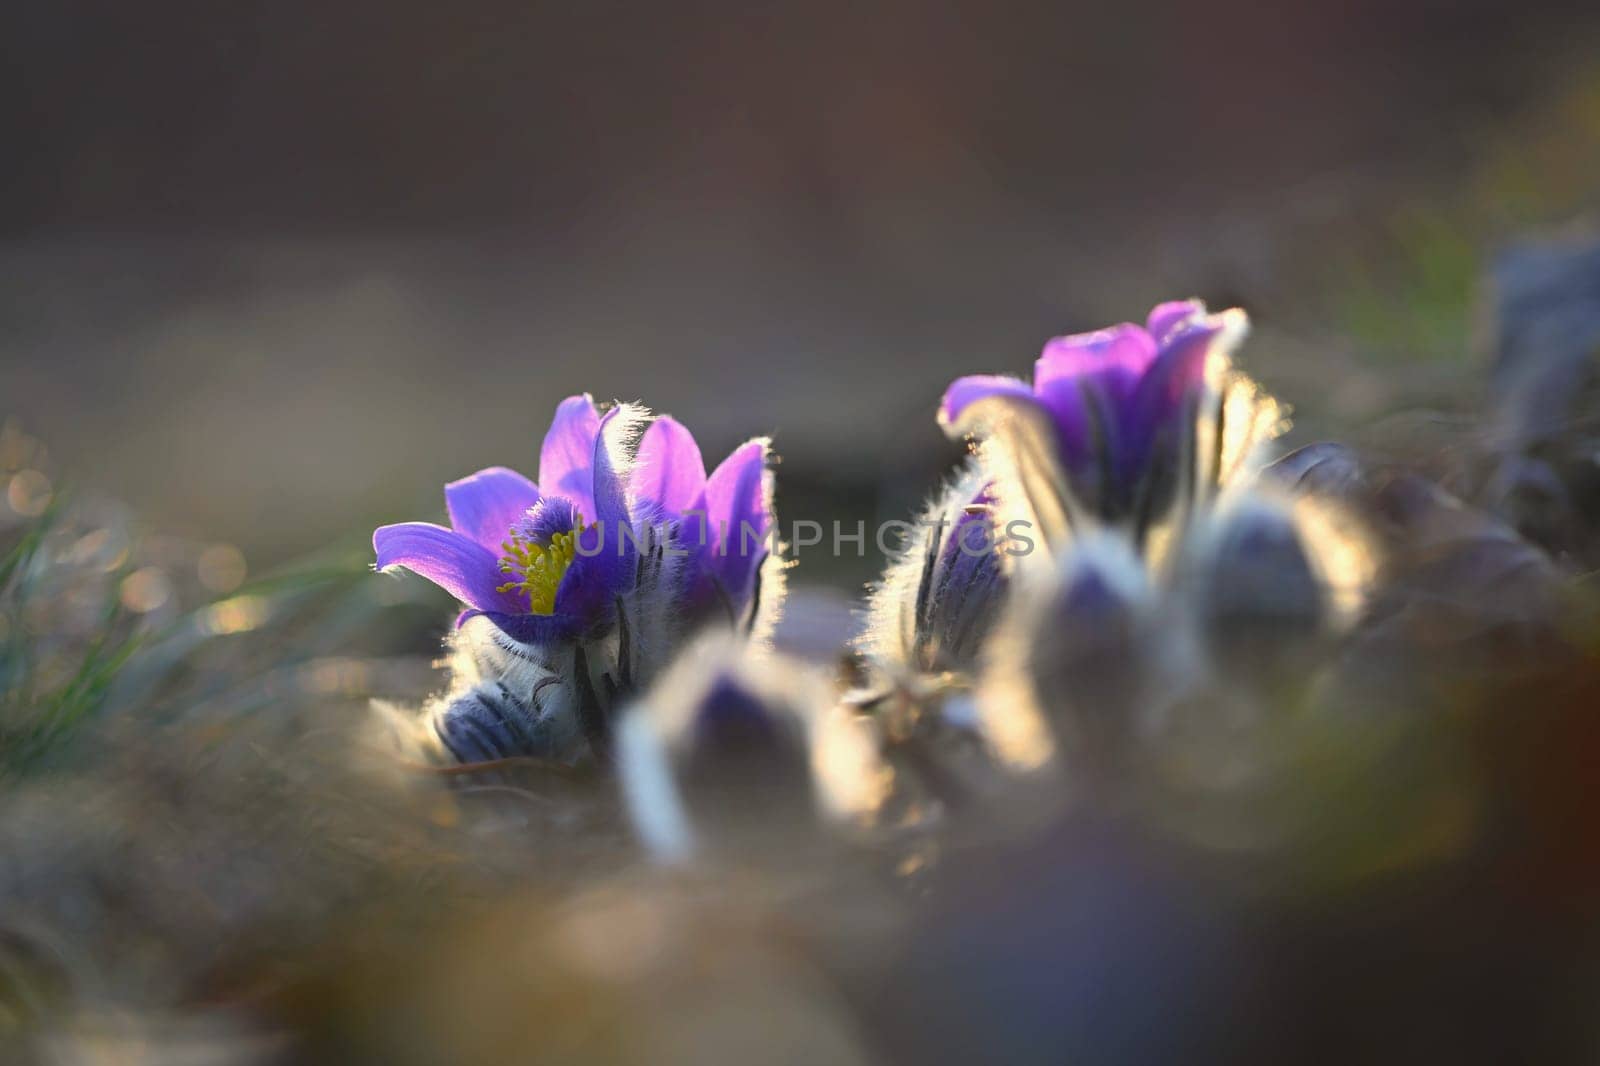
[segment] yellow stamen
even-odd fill
[[[575,557],[575,542],[584,528],[579,515],[573,530],[553,535],[548,545],[536,544],[514,530],[502,546],[504,555],[499,564],[500,570],[518,578],[496,588],[498,592],[516,591],[528,596],[531,613],[545,615],[553,613],[556,592],[564,575]]]

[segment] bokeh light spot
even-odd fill
[[[163,607],[171,599],[172,589],[171,584],[165,572],[155,567],[144,567],[128,575],[121,584],[120,598],[124,607],[136,613],[148,613]]]
[[[6,496],[8,504],[15,513],[27,517],[36,517],[43,514],[48,507],[53,495],[51,483],[43,473],[32,469],[25,469],[14,475],[8,484]]]
[[[208,590],[221,594],[232,592],[243,583],[247,572],[245,557],[237,548],[228,544],[215,544],[204,549],[198,558],[197,567],[199,580]]]

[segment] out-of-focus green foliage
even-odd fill
[[[37,515],[15,515],[0,530],[0,778],[71,765],[76,745],[96,721],[110,719],[124,729],[151,728],[183,718],[230,716],[284,702],[287,695],[333,695],[359,699],[395,685],[382,668],[359,653],[364,645],[382,647],[372,628],[387,583],[371,582],[359,550],[337,549],[219,592],[192,578],[200,546],[148,535],[118,511],[57,492]],[[414,680],[423,666],[403,663],[398,674]]]
[[[115,593],[121,569],[100,577],[98,625],[72,648],[46,649],[35,646],[29,626],[29,603],[52,565],[45,550],[51,533],[63,521],[64,503],[59,495],[44,514],[25,524],[0,563],[0,615],[6,622],[0,657],[0,774],[20,772],[34,765],[56,747],[69,742],[75,730],[102,707],[116,675],[138,648],[142,634],[132,629]],[[41,660],[45,657],[77,658],[76,668]]]
[[[1531,227],[1552,225],[1595,207],[1593,175],[1600,171],[1600,65],[1583,69],[1529,113],[1467,136],[1461,150],[1470,161],[1465,175],[1452,174],[1447,183],[1421,187],[1330,249],[1305,252],[1310,255],[1331,253],[1320,273],[1319,289],[1326,294],[1325,318],[1384,364],[1410,360],[1460,362],[1469,351],[1470,330],[1485,254],[1510,235]]]

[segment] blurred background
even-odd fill
[[[1248,306],[1259,326],[1244,362],[1296,404],[1304,431],[1377,419],[1400,405],[1468,403],[1479,374],[1469,332],[1480,268],[1504,235],[1567,220],[1595,205],[1600,161],[1600,10],[1585,2],[1280,2],[672,4],[249,0],[58,1],[7,5],[0,17],[0,126],[9,155],[0,202],[0,411],[51,447],[53,476],[113,493],[168,531],[241,549],[253,572],[335,542],[359,543],[374,523],[442,514],[439,484],[488,463],[535,469],[537,445],[556,401],[574,391],[647,402],[688,422],[712,459],[752,433],[776,435],[786,517],[895,518],[918,502],[953,454],[931,419],[944,383],[963,371],[1025,371],[1047,336],[1137,317],[1156,300],[1189,295]],[[853,585],[880,562],[819,560],[797,577]]]

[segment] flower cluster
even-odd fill
[[[379,569],[406,567],[451,591],[465,606],[453,635],[452,685],[424,716],[446,753],[467,763],[523,754],[571,761],[587,752],[610,756],[613,714],[671,663],[688,634],[716,622],[744,635],[765,633],[781,596],[781,569],[765,541],[774,524],[767,442],[757,439],[740,447],[708,476],[694,437],[675,420],[623,403],[601,412],[585,394],[561,402],[541,451],[538,484],[506,468],[487,469],[445,487],[450,527],[415,522],[383,527],[373,536]],[[1052,588],[1082,547],[1112,537],[1139,566],[1160,567],[1222,493],[1253,467],[1255,451],[1284,423],[1279,407],[1230,363],[1247,322],[1240,310],[1211,315],[1195,300],[1155,307],[1144,326],[1128,324],[1048,342],[1029,382],[1001,376],[962,377],[947,389],[938,418],[950,435],[975,440],[972,457],[923,516],[924,539],[909,544],[871,596],[864,650],[877,666],[900,678],[978,675],[1018,586]],[[1037,534],[1044,550],[1016,556],[1000,549],[1016,523]],[[1071,661],[1044,647],[1043,659]]]
[[[834,832],[913,825],[1002,782],[1072,779],[1074,789],[1125,781],[1178,722],[1232,725],[1307,703],[1370,606],[1382,553],[1368,518],[1401,509],[1438,519],[1444,505],[1396,498],[1367,508],[1329,489],[1361,481],[1342,458],[1268,460],[1268,446],[1287,426],[1284,408],[1232,363],[1249,322],[1239,309],[1212,314],[1196,300],[1159,304],[1144,322],[1050,340],[1031,377],[966,376],[949,385],[937,414],[947,434],[970,442],[970,456],[933,500],[871,594],[850,682],[832,687],[804,668],[757,652],[783,597],[782,562],[768,542],[775,525],[769,443],[745,443],[708,475],[694,437],[675,420],[623,403],[601,411],[586,395],[563,400],[542,446],[538,483],[496,467],[445,486],[450,527],[408,522],[376,531],[378,568],[406,567],[448,589],[464,604],[452,638],[451,687],[422,716],[437,754],[470,764],[521,755],[616,764],[627,809],[644,844],[663,861],[710,853],[754,853],[770,826],[811,822]],[[1522,568],[1523,558],[1490,533],[1459,540]],[[1071,775],[1024,773],[1067,764]],[[1022,530],[1028,551],[1006,550]],[[1227,777],[1242,761],[1219,759]]]
[[[1197,300],[1159,304],[1145,321],[1052,340],[1042,349],[1031,381],[1000,375],[966,376],[949,385],[937,416],[949,435],[971,441],[971,458],[923,516],[926,539],[910,544],[872,594],[863,646],[877,676],[857,698],[866,704],[904,707],[897,727],[917,764],[945,767],[925,780],[956,779],[961,752],[975,738],[1001,768],[1025,772],[1068,763],[1077,788],[1119,768],[1190,703],[1226,703],[1236,717],[1243,709],[1292,705],[1307,691],[1335,636],[1355,616],[1372,575],[1371,551],[1360,526],[1261,478],[1268,445],[1288,425],[1281,406],[1232,363],[1249,321],[1239,309],[1211,314]],[[1018,554],[997,549],[1018,522],[1041,550]],[[996,550],[974,556],[958,551],[975,525]]]
[[[931,534],[893,563],[873,597],[865,648],[875,659],[903,672],[973,668],[1017,567],[1032,565],[1042,570],[1084,537],[1103,531],[1127,539],[1134,553],[1158,563],[1180,539],[1183,528],[1227,487],[1242,482],[1259,463],[1261,446],[1282,431],[1286,421],[1278,404],[1232,365],[1232,352],[1247,331],[1248,319],[1240,309],[1212,315],[1193,300],[1164,303],[1151,310],[1144,327],[1130,323],[1049,341],[1036,362],[1032,382],[1001,375],[966,376],[949,385],[938,418],[950,436],[974,440],[973,459],[922,517]],[[1037,531],[1044,550],[1013,558],[997,549],[985,557],[956,559],[954,537],[972,522],[989,522],[988,543],[997,545],[1014,522]]]

